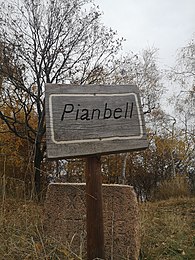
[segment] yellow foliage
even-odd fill
[[[18,172],[24,173],[26,170],[28,166],[30,161],[32,161],[31,157],[32,153],[33,145],[26,139],[25,138],[28,134],[25,125],[24,120],[25,114],[24,116],[24,111],[21,110],[17,115],[18,119],[21,123],[20,124],[16,124],[14,125],[17,131],[23,135],[24,139],[17,136],[10,130],[6,124],[6,123],[1,120],[0,121],[0,156],[1,154],[0,161],[0,162],[1,167],[5,160],[6,160],[6,175],[12,177],[18,177]],[[12,113],[12,109],[8,106],[3,106],[5,107],[1,107],[1,108],[5,114],[11,117]],[[37,123],[35,117],[30,120],[32,121],[32,125]]]
[[[174,136],[175,137],[170,137],[164,138],[157,136],[153,137],[155,138],[156,152],[161,156],[166,156],[167,154],[171,155],[174,151],[175,154],[177,154],[177,158],[181,160],[185,158],[186,152],[186,145],[184,141],[180,140],[179,140]]]

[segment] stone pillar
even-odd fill
[[[108,185],[104,184],[102,188],[103,198],[103,208],[105,239],[105,248],[106,260],[120,260],[124,259],[133,260],[137,260],[139,255],[140,243],[138,206],[136,196],[131,186],[125,185]],[[45,205],[45,210],[44,227],[47,235],[60,240],[67,248],[69,250],[83,259],[86,259],[86,204],[85,200],[87,195],[85,191],[85,184],[63,183],[49,184]]]

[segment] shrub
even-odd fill
[[[158,186],[152,193],[151,199],[154,200],[164,200],[172,198],[180,198],[189,196],[190,194],[189,184],[186,176],[184,175],[176,175],[176,176],[171,178],[167,180],[162,181]]]

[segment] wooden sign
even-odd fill
[[[64,158],[103,154],[121,152],[125,152],[133,150],[138,150],[147,148],[148,144],[146,137],[145,127],[138,89],[136,86],[120,85],[83,85],[79,86],[71,85],[64,85],[46,84],[46,119],[47,133],[47,152],[48,158]]]

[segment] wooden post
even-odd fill
[[[90,157],[86,159],[86,197],[87,219],[87,259],[90,260],[97,259],[95,258],[105,259],[104,246],[104,230],[103,221],[102,198],[102,186],[101,167],[100,156],[93,156],[95,157]]]

